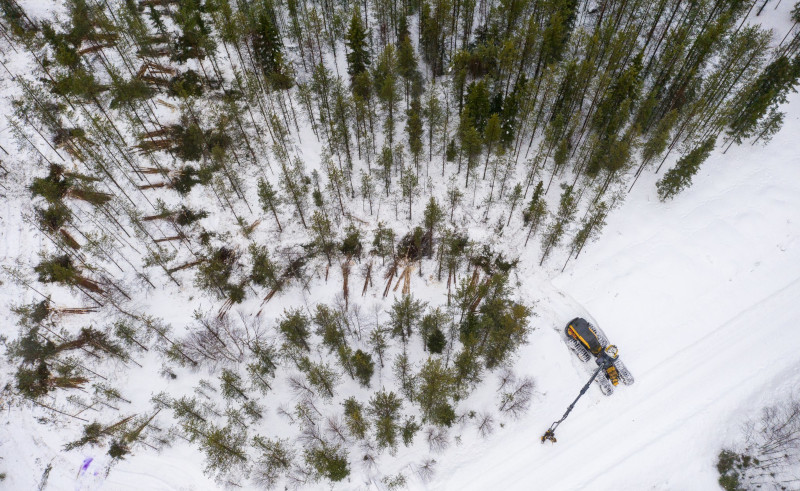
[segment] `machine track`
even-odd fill
[[[581,361],[586,362],[591,359],[591,355],[585,347],[575,339],[567,336],[567,343],[569,347],[573,350]]]
[[[569,347],[577,356],[583,362],[587,362],[593,358],[592,353],[580,342],[567,334],[566,340]],[[618,372],[620,381],[626,385],[630,385],[634,383],[634,377],[621,360],[617,360],[613,363]],[[605,373],[602,373],[597,376],[596,381],[601,391],[605,395],[611,395],[614,390],[614,386]],[[589,328],[597,339],[598,343],[602,346],[607,346],[611,344],[608,338],[602,329],[589,322]]]
[[[634,378],[633,376],[622,361],[616,361],[614,366],[618,369],[620,379],[624,385],[630,385],[634,383]]]
[[[611,382],[605,374],[601,372],[595,379],[599,386],[602,393],[607,396],[613,394],[614,388]]]

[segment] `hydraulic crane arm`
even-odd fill
[[[576,398],[568,407],[562,418],[554,422],[541,438],[541,444],[548,440],[556,444],[555,430],[568,416],[573,409],[580,398],[584,395],[598,375],[602,372],[613,366],[615,360],[617,356],[617,351],[615,346],[611,345],[604,350],[596,360],[598,367],[584,386]]]

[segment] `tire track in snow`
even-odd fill
[[[533,482],[539,489],[642,489],[642,482],[657,482],[653,489],[707,489],[714,484],[713,463],[698,458],[695,469],[678,472],[668,465],[662,470],[658,456],[667,448],[701,447],[702,452],[715,451],[719,435],[708,434],[709,421],[725,418],[759,386],[767,382],[764,373],[775,373],[774,367],[763,373],[759,368],[769,362],[792,364],[797,347],[784,342],[780,335],[782,330],[793,325],[791,306],[800,295],[800,279],[796,279],[746,308],[697,339],[680,347],[639,372],[634,371],[638,383],[616,392],[614,396],[580,404],[581,416],[574,415],[560,431],[560,442],[555,446],[539,446],[538,436],[545,424],[541,405],[525,418],[530,424],[496,441],[467,448],[457,456],[461,470],[498,466],[509,472],[456,472],[441,476],[436,489],[530,489]],[[568,313],[571,296],[554,289],[563,300],[550,303],[553,319]],[[621,474],[628,478],[622,483],[617,479]],[[498,457],[485,459],[486,454]]]
[[[580,425],[571,427],[572,441],[581,440],[581,449],[594,446],[582,439],[587,435],[598,444],[593,448],[604,448],[604,453],[620,456],[607,462],[602,470],[596,470],[587,476],[581,476],[579,483],[562,489],[606,489],[597,487],[608,474],[608,468],[622,465],[633,457],[642,454],[644,450],[655,447],[689,420],[716,406],[731,411],[744,395],[736,392],[750,393],[749,387],[758,386],[757,379],[762,378],[755,364],[768,362],[767,356],[791,365],[792,356],[798,347],[784,343],[781,331],[792,324],[791,314],[785,313],[779,322],[773,317],[760,324],[757,318],[761,312],[788,312],[788,308],[772,307],[773,302],[788,307],[800,296],[800,278],[742,311],[701,338],[660,361],[640,376],[636,374],[638,387],[647,387],[646,392],[624,390],[615,393],[623,403],[634,397],[643,401],[618,411],[614,417],[618,420],[650,414],[657,415],[666,407],[675,408],[656,430],[651,425],[635,438],[644,442],[633,447],[620,448],[624,444],[630,443],[631,438],[620,440],[617,429],[612,420],[605,423],[587,425],[585,418]],[[712,381],[694,405],[684,399],[678,404],[673,403],[687,390],[687,378]],[[766,357],[759,359],[751,358],[755,349]],[[587,457],[567,459],[574,462],[587,462]],[[620,482],[609,483],[607,487],[619,489]],[[629,490],[641,487],[631,484]],[[683,369],[675,372],[676,365]],[[512,487],[519,483],[508,483]],[[609,446],[612,441],[620,442]]]

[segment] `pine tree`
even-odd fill
[[[541,180],[537,185],[532,197],[532,198],[527,207],[523,212],[523,216],[524,224],[529,227],[525,245],[526,246],[531,236],[535,234],[545,217],[547,213],[546,203],[544,199],[544,194],[543,183]]]
[[[364,414],[364,407],[352,396],[347,399],[343,403],[346,422],[350,434],[356,438],[361,439],[365,438],[369,427],[369,423]]]
[[[509,214],[506,226],[510,225],[510,222],[513,216],[514,211],[517,205],[522,198],[523,194],[522,185],[519,183],[517,183],[508,198],[509,210]]]
[[[402,173],[400,181],[402,194],[403,198],[408,200],[408,217],[410,222],[412,219],[412,204],[414,199],[419,193],[418,187],[419,185],[419,180],[415,174],[409,169],[404,169]]]
[[[370,173],[362,171],[361,178],[361,186],[360,190],[362,198],[369,203],[370,216],[373,212],[373,199],[375,191],[375,184]],[[362,203],[362,209],[363,207],[363,201]]]
[[[309,383],[323,398],[330,399],[335,397],[335,387],[340,383],[340,375],[326,363],[322,362],[318,363],[310,361],[308,358],[304,357],[298,362],[298,368],[306,374]]]
[[[294,205],[303,226],[307,228],[304,211],[307,205],[307,197],[309,189],[309,179],[304,173],[304,167],[303,162],[297,157],[293,162],[291,167],[285,158],[280,160],[281,167],[284,179],[281,180],[281,184],[289,198]]]
[[[443,116],[444,116],[440,101],[437,96],[434,85],[428,88],[422,113],[423,117],[427,123],[428,128],[429,160],[432,160],[432,156],[434,144],[437,140],[436,136],[442,123]]]
[[[678,115],[677,111],[672,110],[661,119],[653,132],[644,144],[641,153],[641,163],[635,174],[635,179],[628,191],[630,191],[641,173],[652,160],[662,154],[667,146],[671,131],[677,120]]]
[[[489,161],[493,145],[500,141],[502,129],[499,117],[496,113],[490,116],[487,122],[484,132],[484,142],[486,146],[486,159],[482,178],[485,179]]]
[[[380,328],[376,328],[370,332],[368,343],[372,351],[378,358],[381,369],[384,365],[384,356],[388,346],[384,332],[384,330]]]
[[[305,459],[314,471],[317,476],[325,478],[333,482],[343,481],[350,473],[349,465],[346,457],[346,453],[338,446],[332,446],[323,442],[319,446],[305,450]]]
[[[369,403],[369,412],[373,417],[376,430],[376,440],[379,448],[383,449],[388,448],[394,450],[397,446],[398,423],[402,401],[394,392],[388,392],[382,390],[375,393]]]
[[[327,216],[319,211],[314,211],[311,221],[312,223],[311,227],[316,237],[315,241],[318,249],[326,255],[329,267],[332,263],[332,255],[335,250],[335,237],[331,222],[327,217]]]
[[[467,159],[465,188],[469,187],[469,178],[476,165],[476,161],[481,149],[481,140],[479,131],[475,127],[469,114],[469,110],[465,108],[460,121],[459,130],[459,136],[461,143],[462,152],[466,154]]]
[[[455,419],[455,413],[450,401],[455,395],[455,380],[453,372],[445,366],[440,358],[428,358],[419,373],[420,383],[417,400],[423,416],[423,421],[439,426],[451,426]]]
[[[204,431],[200,440],[200,446],[206,456],[206,472],[214,474],[223,474],[242,467],[247,461],[247,455],[243,447],[246,440],[246,433],[231,426],[219,427],[211,425]]]
[[[282,232],[282,228],[278,216],[277,207],[281,202],[280,197],[277,192],[266,179],[260,178],[258,182],[258,195],[261,206],[264,212],[267,212],[272,214],[276,222],[279,232]]]
[[[314,313],[313,321],[316,326],[316,334],[322,338],[323,345],[327,347],[329,353],[333,353],[340,346],[346,343],[345,334],[343,328],[343,321],[341,313],[328,307],[327,305],[322,304],[318,304]]]
[[[388,198],[392,179],[392,173],[394,166],[394,161],[395,161],[393,149],[387,144],[382,148],[381,152],[378,156],[377,162],[380,174],[384,181],[384,186],[386,195]]]
[[[424,212],[424,224],[426,231],[428,247],[426,249],[425,253],[429,258],[432,254],[433,250],[434,230],[442,221],[444,213],[436,199],[432,196],[429,200]]]
[[[710,138],[681,158],[674,167],[667,172],[664,177],[656,183],[659,199],[663,202],[673,197],[691,185],[692,181],[692,177],[696,174],[700,166],[708,157],[714,148],[716,143],[716,138]]]
[[[394,146],[394,136],[395,120],[394,115],[397,109],[399,98],[397,91],[397,83],[398,71],[396,50],[393,45],[388,44],[379,56],[377,65],[373,73],[375,92],[379,100],[382,104],[386,113],[385,128],[385,132],[388,138],[390,148]]]
[[[271,385],[270,381],[275,377],[275,372],[277,368],[277,354],[272,346],[254,343],[252,350],[255,357],[253,362],[247,365],[247,369],[253,381],[253,384],[264,394],[271,389]]]
[[[275,487],[279,479],[289,471],[295,453],[289,445],[287,440],[271,440],[256,436],[253,440],[255,448],[261,451],[261,455],[256,460],[257,465],[253,469],[256,481],[261,485],[271,488]]]
[[[456,207],[460,204],[463,197],[463,192],[456,186],[449,186],[447,192],[447,199],[450,206],[450,221],[453,222],[454,218],[454,211]]]
[[[390,228],[386,227],[383,222],[379,222],[375,231],[372,244],[373,246],[372,253],[380,257],[385,262],[386,257],[390,257],[394,255],[395,251],[394,250],[395,232]]]
[[[404,295],[402,298],[395,301],[390,312],[391,324],[391,333],[393,337],[400,337],[404,345],[411,336],[420,320],[425,307],[426,303],[415,299],[410,295]]]
[[[303,314],[301,310],[285,310],[283,319],[279,322],[278,327],[279,331],[283,334],[289,344],[307,351],[311,349],[308,343],[309,329],[309,319]]]
[[[347,94],[340,78],[333,83],[332,94],[333,104],[331,117],[334,121],[331,143],[339,155],[344,148],[346,159],[346,166],[343,170],[347,177],[350,181],[352,187],[352,175],[353,160],[351,150],[351,142],[350,129],[351,119],[353,115],[353,107],[351,98]]]
[[[223,369],[220,377],[222,394],[227,399],[242,399],[247,400],[249,399],[244,390],[240,376],[236,373],[227,369]]]

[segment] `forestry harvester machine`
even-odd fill
[[[612,395],[615,386],[621,382],[626,385],[634,383],[634,378],[622,361],[619,359],[617,347],[611,344],[603,331],[582,318],[575,318],[567,324],[565,328],[566,340],[568,345],[581,361],[587,362],[594,356],[597,366],[588,382],[584,385],[577,397],[568,408],[560,420],[554,422],[541,438],[542,444],[546,441],[556,442],[555,430],[568,416],[578,401],[596,379],[603,395]]]

